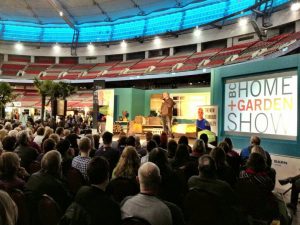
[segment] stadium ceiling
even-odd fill
[[[167,33],[176,32],[211,23],[224,18],[229,19],[229,15],[234,15],[232,18],[250,14],[249,8],[260,2],[267,2],[272,4],[272,7],[278,7],[290,1],[288,0],[183,0],[0,0],[0,40],[32,42],[55,42],[70,43],[74,42],[74,34],[76,40],[81,43],[90,42],[108,42],[129,39],[133,39]]]

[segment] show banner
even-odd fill
[[[265,137],[292,140],[296,140],[297,136],[297,71],[289,71],[287,72],[283,72],[259,76],[252,76],[244,78],[226,80],[225,84],[224,125],[224,129],[225,133],[244,134],[259,134]]]
[[[114,123],[113,119],[114,109],[114,90],[112,89],[104,89],[102,90],[98,90],[98,105],[102,107],[99,108],[100,111],[98,111],[101,112],[106,116],[106,120],[105,129],[106,131],[113,132],[113,125]],[[105,111],[102,111],[100,110],[104,110]]]
[[[206,105],[204,106],[198,106],[201,107],[203,109],[204,117],[209,123],[210,127],[211,127],[211,131],[216,134],[217,134],[218,130],[218,106]]]

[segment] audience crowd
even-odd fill
[[[55,130],[38,122],[26,127],[17,123],[5,122],[0,125],[0,224],[14,225],[18,224],[39,225],[48,219],[39,215],[43,212],[47,214],[47,208],[41,208],[41,200],[47,197],[57,208],[57,224],[64,225],[131,224],[127,221],[139,221],[139,224],[164,225],[179,225],[183,224],[198,225],[242,225],[253,224],[254,221],[270,223],[274,220],[279,220],[281,225],[289,224],[289,219],[283,200],[274,193],[276,174],[272,166],[270,154],[261,147],[260,138],[256,136],[251,137],[250,144],[238,154],[234,149],[231,139],[226,137],[216,147],[208,145],[208,137],[203,135],[192,143],[186,136],[181,136],[178,141],[169,138],[164,132],[160,135],[147,132],[145,141],[141,143],[139,136],[120,133],[114,142],[112,133],[92,134],[90,130],[83,132],[76,128],[57,126]],[[16,192],[23,197],[24,201],[17,201]]]

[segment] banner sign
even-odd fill
[[[242,134],[248,135],[255,134],[260,134],[260,136],[270,138],[292,140],[296,140],[297,136],[297,71],[288,71],[259,76],[252,76],[250,77],[226,80],[225,85],[224,118],[224,129],[225,133]]]

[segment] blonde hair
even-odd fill
[[[57,150],[52,150],[48,152],[46,152],[41,161],[41,168],[43,172],[55,175],[60,175],[61,164],[62,160],[61,155]]]
[[[14,225],[17,223],[18,215],[18,209],[15,203],[11,197],[4,191],[0,190],[0,224],[10,225]]]
[[[66,129],[64,131],[64,135],[65,137],[69,135],[70,135],[70,130]]]
[[[54,132],[53,129],[52,129],[49,127],[45,127],[44,137],[47,138]]]
[[[0,141],[4,141],[3,140],[7,135],[8,134],[7,130],[3,129],[1,129],[0,132]]]
[[[17,137],[18,131],[14,129],[15,130],[11,130],[8,132],[8,136],[10,136]]]
[[[140,164],[140,159],[134,147],[130,146],[127,146],[123,151],[119,160],[113,172],[113,176],[116,177],[122,177],[133,178],[137,176],[138,171]]]
[[[56,144],[60,141],[60,138],[58,134],[53,133],[48,137],[54,140]]]

